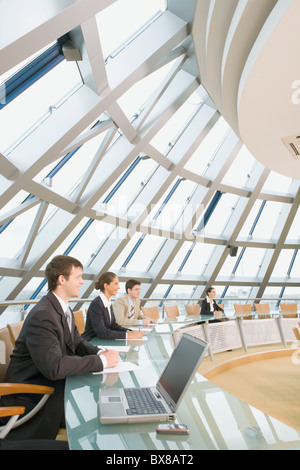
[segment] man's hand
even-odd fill
[[[107,350],[102,353],[99,355],[103,355],[106,357],[107,363],[107,368],[114,367],[118,364],[119,360],[119,354],[117,351],[113,350]]]
[[[149,317],[147,317],[143,319],[143,326],[154,326],[158,323],[156,321]]]
[[[127,331],[127,339],[142,339],[144,334],[142,331]]]

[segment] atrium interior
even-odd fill
[[[286,137],[297,136],[300,105],[299,84],[293,50],[299,42],[299,3],[288,0],[243,1],[239,0],[103,0],[27,0],[1,1],[1,6],[0,56],[0,327],[19,318],[21,308],[28,309],[48,291],[43,269],[56,254],[68,254],[80,260],[84,266],[84,279],[80,299],[74,300],[73,308],[78,309],[95,296],[94,284],[100,273],[110,270],[118,275],[122,293],[127,279],[139,278],[145,304],[162,306],[163,302],[194,303],[205,296],[206,287],[213,285],[226,311],[233,310],[233,303],[267,299],[275,311],[281,302],[300,300],[300,232],[300,171],[296,140],[287,147]]]

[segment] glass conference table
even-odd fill
[[[170,322],[145,333],[145,340],[125,341],[106,341],[95,339],[91,342],[97,345],[123,347],[120,356],[123,361],[128,361],[139,367],[136,370],[105,374],[90,374],[68,377],[65,390],[65,415],[70,450],[137,451],[146,450],[156,453],[174,452],[187,453],[195,450],[300,449],[300,432],[256,409],[215,385],[197,373],[178,409],[175,423],[186,424],[190,430],[189,436],[171,436],[156,434],[157,423],[100,425],[98,407],[98,395],[99,387],[112,387],[151,386],[155,385],[172,351],[170,339],[173,331],[180,326]]]

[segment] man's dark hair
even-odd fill
[[[126,293],[128,293],[128,289],[132,290],[131,289],[136,285],[140,285],[142,283],[139,281],[134,279],[130,279],[126,282],[125,287]]]
[[[48,283],[48,287],[49,291],[53,291],[57,286],[57,282],[60,275],[62,275],[67,279],[69,278],[71,271],[73,267],[79,267],[83,270],[83,266],[81,262],[75,258],[65,255],[58,255],[51,260],[46,267],[45,273]]]

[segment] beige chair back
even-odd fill
[[[267,303],[264,304],[260,303],[254,303],[254,306],[256,311],[259,315],[259,319],[261,319],[268,318],[270,315],[270,305]]]
[[[185,303],[185,308],[187,315],[199,315],[200,313],[200,305],[198,304],[186,305]]]
[[[4,382],[7,369],[10,361],[10,357],[12,353],[13,348],[12,345],[9,332],[7,327],[0,329],[0,383]]]
[[[80,311],[75,311],[73,312],[75,324],[77,328],[79,333],[82,334],[85,330],[85,324],[84,315],[81,309]]]
[[[297,318],[298,314],[298,310],[297,303],[291,304],[286,304],[280,303],[280,307],[281,313],[284,313],[286,318]]]
[[[246,316],[243,314],[252,314],[252,309],[251,304],[233,304],[235,311],[236,315],[239,316],[243,316],[244,319],[252,319],[252,316]]]
[[[24,320],[12,324],[8,324],[7,326],[10,336],[11,341],[14,349],[15,345],[15,342],[18,337],[23,326]]]
[[[234,304],[235,313],[252,313],[252,309],[251,304]]]
[[[257,313],[262,313],[269,314],[270,312],[270,305],[267,303],[263,304],[259,303],[254,303],[254,306]]]
[[[166,313],[167,317],[170,318],[174,318],[178,316],[179,316],[179,310],[177,305],[167,306],[168,305],[163,305],[163,308]]]
[[[143,311],[144,316],[149,317],[154,320],[158,320],[160,318],[159,315],[159,311],[158,307],[154,306],[152,307],[141,307],[142,313]]]
[[[297,340],[299,341],[300,339],[300,331],[298,327],[293,327],[293,331]]]

